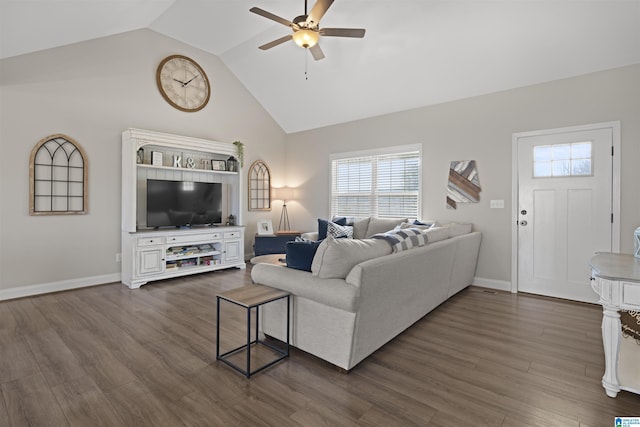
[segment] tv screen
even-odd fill
[[[222,222],[222,184],[198,182],[160,180],[148,179],[147,184],[147,227],[155,227],[184,226],[217,224]]]

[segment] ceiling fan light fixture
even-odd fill
[[[319,33],[313,30],[302,28],[302,29],[295,31],[292,36],[293,39],[298,46],[305,48],[310,48],[314,46],[318,43],[319,37]]]

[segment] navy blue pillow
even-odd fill
[[[311,272],[311,265],[315,254],[320,243],[320,241],[291,241],[286,243],[285,247],[287,267]]]
[[[329,220],[323,219],[318,219],[318,240],[322,240],[326,238],[327,234],[327,228]],[[343,226],[347,225],[347,218],[343,217],[337,217],[330,222]]]

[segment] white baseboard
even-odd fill
[[[504,291],[511,292],[511,282],[499,280],[482,278],[478,277],[474,277],[473,284],[475,286],[493,289]]]
[[[112,274],[73,279],[47,283],[4,289],[0,289],[0,301],[37,295],[68,290],[121,281],[121,273],[114,273]]]
[[[122,281],[120,272],[112,274],[81,278],[27,286],[4,289],[0,289],[0,301],[37,295],[68,290]],[[475,277],[472,284],[475,286],[511,292],[511,283],[507,281],[498,280]]]

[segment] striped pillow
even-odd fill
[[[427,242],[427,236],[420,229],[414,228],[407,228],[403,229],[399,229],[377,234],[371,238],[385,240],[390,244],[394,253],[417,247],[424,246]]]

